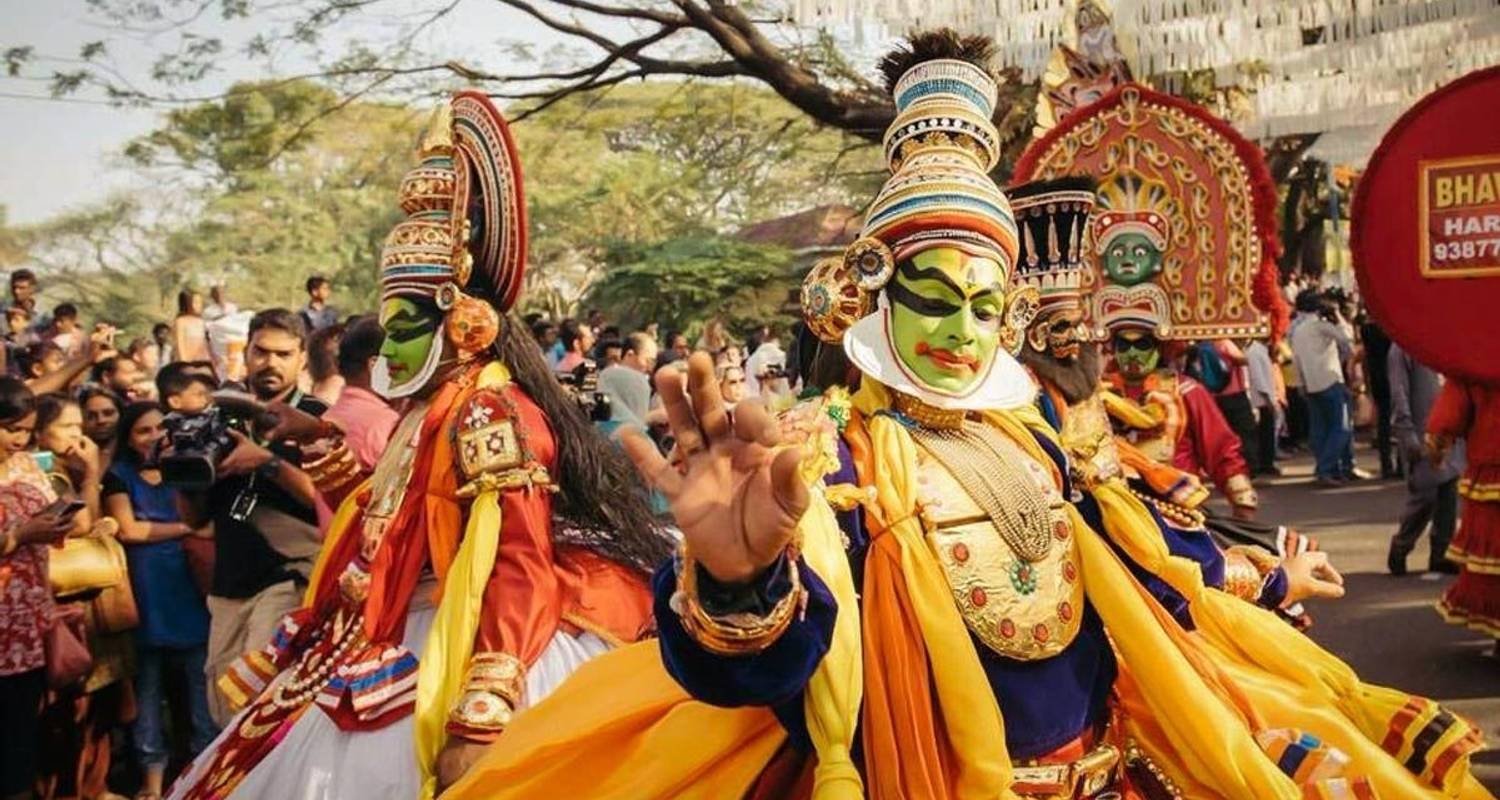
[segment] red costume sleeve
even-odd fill
[[[1427,432],[1433,435],[1450,441],[1467,436],[1473,420],[1474,404],[1467,387],[1461,381],[1449,379],[1444,383],[1430,411],[1427,422]]]
[[[562,600],[553,554],[549,473],[554,464],[555,442],[541,411],[513,383],[500,390],[477,392],[459,418],[458,455],[460,472],[471,486],[499,488],[501,519],[497,557],[486,590],[463,695],[450,715],[449,732],[475,740],[495,739],[503,730],[511,712],[525,702],[526,675],[556,634],[560,623]]]
[[[1179,394],[1187,411],[1183,434],[1179,439],[1174,455],[1174,464],[1182,469],[1208,475],[1224,495],[1237,505],[1246,505],[1242,498],[1249,485],[1247,465],[1242,455],[1240,440],[1228,424],[1213,398],[1203,386],[1180,377]],[[1255,505],[1253,499],[1247,505]]]

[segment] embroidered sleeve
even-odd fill
[[[449,713],[448,732],[473,740],[488,741],[500,736],[514,713],[531,703],[525,692],[528,672],[558,632],[561,615],[561,591],[554,566],[551,521],[551,483],[547,469],[535,454],[550,452],[550,431],[539,409],[513,384],[477,392],[461,411],[455,435],[455,459],[463,482],[458,495],[472,497],[484,491],[497,490],[500,510],[500,530],[476,532],[500,537],[496,560],[484,594],[481,617],[461,696]]]
[[[525,442],[525,432],[520,429],[514,400],[503,389],[476,392],[460,413],[456,436],[456,452],[457,466],[464,481],[458,491],[459,497],[472,497],[487,489],[514,489],[550,485],[550,478],[545,467],[536,461]]]

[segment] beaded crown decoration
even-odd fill
[[[1016,249],[1016,226],[1009,202],[987,172],[998,160],[999,136],[991,120],[998,90],[993,77],[983,68],[966,60],[943,58],[917,63],[903,74],[892,89],[898,113],[884,136],[885,152],[892,173],[868,210],[860,241],[849,252],[868,262],[869,239],[883,243],[897,261],[934,246],[953,246],[982,251],[997,258],[1008,272],[1013,267]]]
[[[996,259],[1008,279],[1016,257],[1017,231],[1009,200],[987,173],[999,159],[999,135],[992,121],[999,88],[985,63],[992,45],[980,38],[962,40],[948,31],[914,37],[909,47],[890,54],[882,65],[898,112],[884,135],[884,150],[891,174],[867,210],[860,237],[844,251],[842,270],[821,263],[810,272],[803,286],[804,314],[811,329],[825,342],[837,342],[855,321],[878,310],[873,298],[893,276],[897,262],[930,248],[945,246]]]
[[[407,215],[386,237],[381,260],[382,300],[400,296],[427,301],[447,312],[465,296],[481,298],[503,312],[514,303],[523,281],[526,251],[526,217],[519,162],[506,122],[485,94],[466,90],[436,109],[418,148],[419,164],[406,174],[399,189],[400,206]]]
[[[1171,212],[1169,190],[1163,183],[1131,173],[1122,173],[1114,176],[1099,187],[1099,212],[1093,219],[1093,235],[1096,253],[1103,253],[1115,237],[1127,233],[1138,233],[1146,236],[1157,249],[1164,251],[1168,249],[1170,232],[1168,219]]]
[[[1012,188],[1008,193],[1020,233],[1015,278],[1015,283],[1035,287],[1039,294],[1040,310],[1047,311],[1065,306],[1077,306],[1081,301],[1084,277],[1089,267],[1088,253],[1089,222],[1095,203],[1094,180],[1085,175],[1048,181],[1035,181]]]

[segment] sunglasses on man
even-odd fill
[[[1153,336],[1148,334],[1133,338],[1128,338],[1122,335],[1113,336],[1113,345],[1115,352],[1124,352],[1132,350],[1149,351],[1158,348],[1158,340]]]

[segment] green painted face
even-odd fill
[[[1159,344],[1154,336],[1147,331],[1135,330],[1120,330],[1113,337],[1114,358],[1121,374],[1128,382],[1135,383],[1142,381],[1157,369],[1160,361]]]
[[[887,290],[892,304],[892,335],[897,355],[915,378],[931,389],[948,394],[961,394],[971,389],[987,373],[999,344],[1004,303],[1004,272],[999,263],[991,258],[972,256],[956,248],[940,247],[920,252],[911,259],[901,262]]]
[[[1124,232],[1112,238],[1103,253],[1102,262],[1103,268],[1113,282],[1125,286],[1132,286],[1151,279],[1160,271],[1163,254],[1144,233]]]
[[[380,321],[387,334],[379,354],[385,358],[392,388],[398,388],[419,377],[433,347],[442,345],[436,339],[436,333],[442,319],[437,311],[406,298],[392,298],[383,303],[380,310]]]

